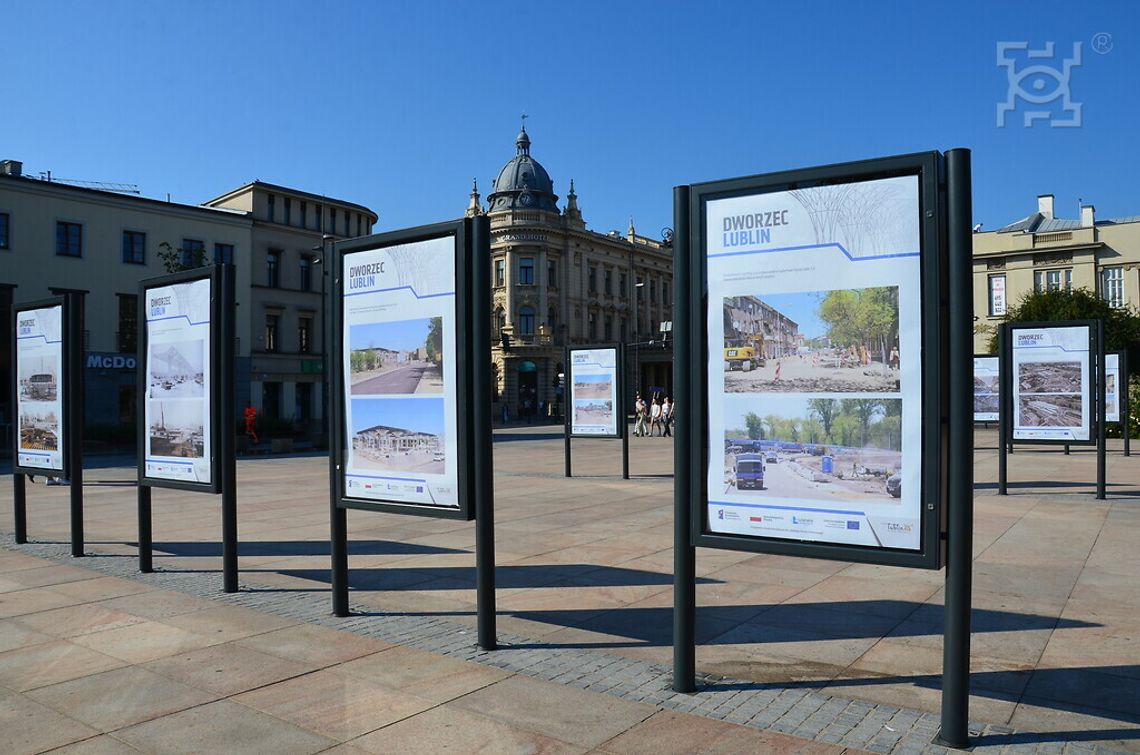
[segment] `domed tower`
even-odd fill
[[[538,209],[558,212],[557,204],[558,196],[554,194],[552,181],[546,170],[530,154],[530,140],[524,125],[516,140],[516,155],[501,170],[494,183],[492,192],[488,197],[488,213],[494,213],[515,210],[525,210]]]

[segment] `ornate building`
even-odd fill
[[[672,321],[672,245],[635,234],[632,219],[625,235],[615,231],[605,234],[586,229],[572,179],[562,211],[549,174],[530,154],[531,140],[523,127],[516,140],[516,155],[500,170],[484,210],[476,185],[472,188],[467,216],[486,214],[491,224],[492,327],[496,398],[505,403],[512,417],[524,416],[529,408],[548,407],[547,414],[557,413],[561,395],[557,378],[563,370],[564,348],[568,345],[626,342],[629,380],[630,400],[634,390],[671,392],[671,346],[661,325]]]

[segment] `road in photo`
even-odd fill
[[[194,339],[193,340],[174,342],[151,342],[149,348],[149,389],[151,398],[201,398],[204,394],[204,361],[205,339]]]
[[[578,426],[585,425],[611,425],[614,420],[614,410],[612,400],[583,399],[575,398],[573,402],[574,418],[574,425]]]
[[[973,384],[974,396],[974,414],[989,414],[998,412],[999,388],[999,380],[998,375],[975,375]]]
[[[724,440],[724,493],[736,492],[762,502],[766,499],[841,502],[891,502],[902,494],[897,476],[902,468],[901,437],[901,400],[870,398],[840,399],[802,399],[779,397],[765,397],[734,402],[735,413],[728,419]],[[743,465],[754,472],[757,460],[763,463],[763,487],[741,483]]]
[[[442,365],[443,324],[441,316],[407,320],[351,325],[349,335],[349,358],[351,395],[443,394]]]
[[[427,474],[445,474],[444,398],[360,398],[351,400],[352,423],[352,469]]]
[[[21,355],[19,362],[19,375],[18,379],[19,397],[20,401],[56,401],[58,397],[59,375],[59,363],[58,356],[53,354],[37,354],[35,355]]]
[[[1019,397],[1020,425],[1026,427],[1076,427],[1081,425],[1082,419],[1083,395],[1035,394],[1023,394]]]
[[[19,420],[20,449],[54,451],[59,450],[59,419],[52,405],[42,405],[34,403],[22,403]]]
[[[148,457],[204,458],[205,452],[203,409],[203,402],[198,400],[182,400],[153,400],[149,402],[148,415],[150,423],[148,430]]]
[[[1018,376],[1018,385],[1020,393],[1059,393],[1078,394],[1082,389],[1082,364],[1077,361],[1067,361],[1065,362],[1023,362],[1019,365]]]
[[[609,399],[613,394],[613,383],[612,376],[608,374],[589,374],[585,375],[575,375],[573,386],[573,395],[575,399]]]
[[[724,391],[733,393],[748,392],[851,393],[896,392],[900,391],[899,294],[896,286],[857,289],[735,296],[723,299],[724,355]]]

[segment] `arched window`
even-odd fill
[[[493,327],[494,326],[495,330],[500,332],[506,326],[506,317],[504,309],[500,306],[495,310]]]
[[[535,311],[533,307],[527,306],[522,306],[519,311],[519,335],[533,335],[535,331]]]

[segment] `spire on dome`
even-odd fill
[[[465,213],[467,217],[471,217],[478,216],[483,214],[483,209],[480,200],[480,196],[477,187],[477,180],[473,178],[473,182],[469,204]]]

